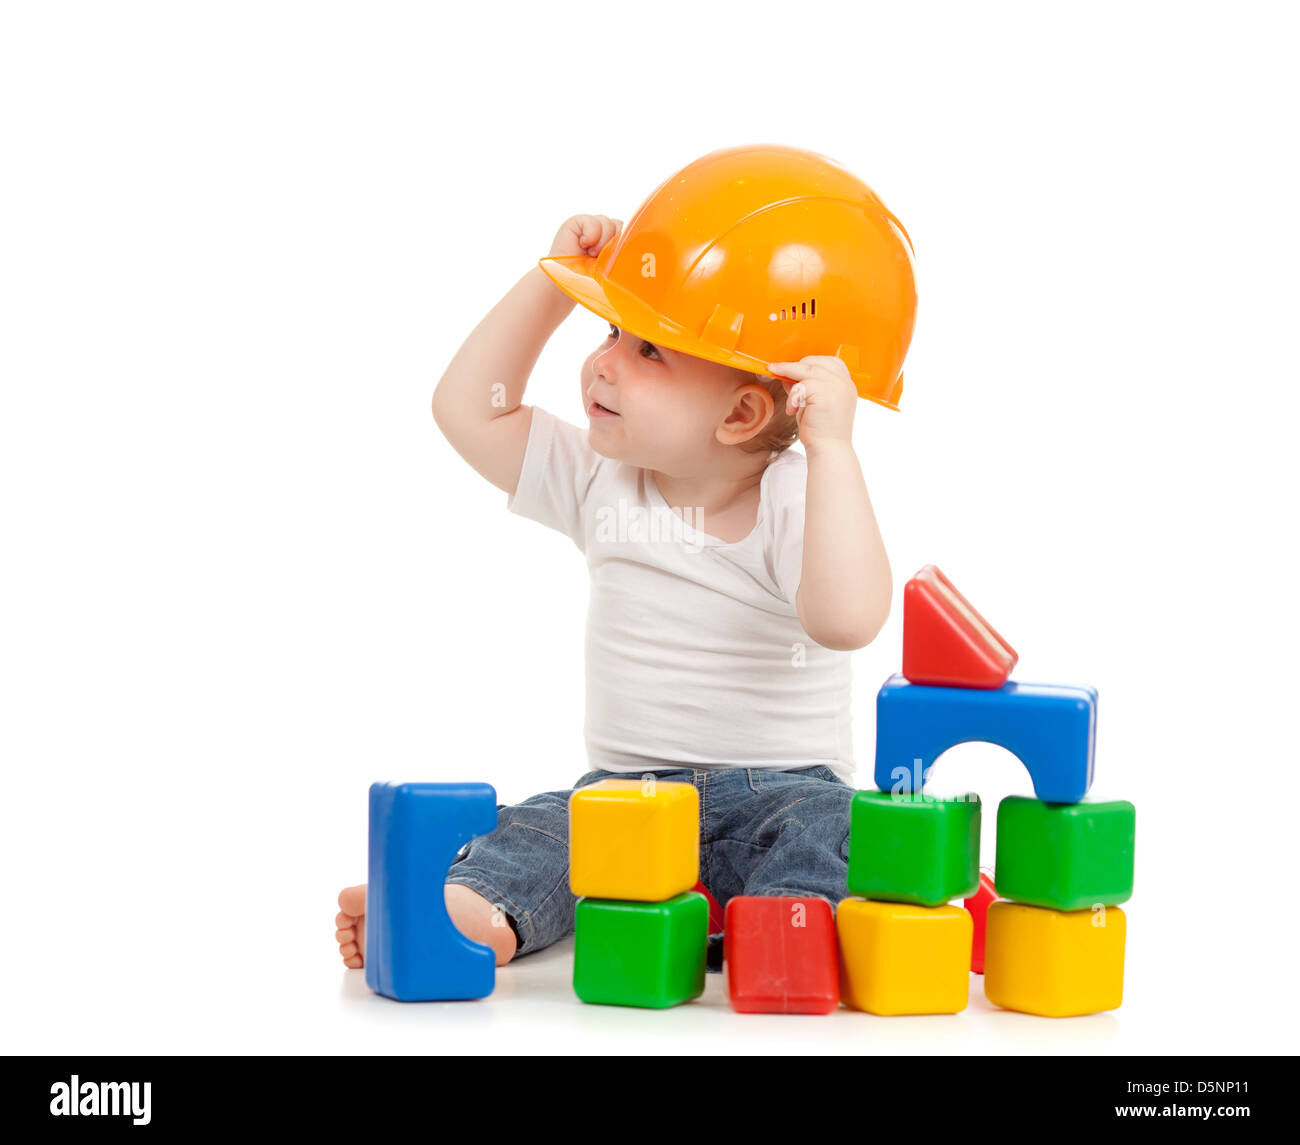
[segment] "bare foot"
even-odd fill
[[[485,898],[462,884],[446,884],[445,901],[453,925],[473,941],[489,946],[494,951],[497,966],[508,964],[518,947],[514,932],[503,913]],[[364,967],[366,886],[364,884],[347,888],[340,892],[338,900],[340,911],[336,916],[336,937],[345,966],[354,969]]]
[[[471,940],[488,946],[494,951],[497,966],[506,965],[514,956],[517,946],[515,934],[504,912],[488,900],[463,884],[449,883],[445,887],[445,900],[449,916],[454,926]]]

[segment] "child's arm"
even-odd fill
[[[508,494],[515,494],[530,430],[532,409],[521,404],[528,378],[547,341],[574,306],[574,302],[554,286],[539,267],[530,269],[475,327],[447,367],[433,394],[432,409],[436,424],[459,454],[481,475]],[[550,255],[596,254],[617,232],[619,223],[603,216],[578,215],[568,219],[557,234]]]
[[[825,647],[844,651],[863,647],[876,637],[889,615],[893,576],[850,435],[858,396],[845,364],[837,357],[809,356],[796,363],[769,363],[771,371],[796,383],[789,394],[787,408],[798,415],[799,433],[808,461],[801,581],[795,600],[801,622],[809,637]]]

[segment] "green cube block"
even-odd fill
[[[849,895],[935,907],[974,893],[979,884],[979,849],[981,806],[979,797],[971,793],[945,800],[920,793],[898,794],[876,791],[858,791],[852,800],[850,816],[850,847],[847,882]]]
[[[1135,807],[1126,801],[1055,804],[1012,795],[998,805],[995,880],[998,896],[1025,904],[1064,911],[1084,910],[1098,904],[1117,905],[1131,898],[1134,872]]]
[[[693,999],[704,992],[708,929],[708,906],[705,897],[695,892],[686,892],[661,902],[635,902],[581,898],[577,902],[574,977],[574,991],[583,1002],[658,1008],[667,1008]]]

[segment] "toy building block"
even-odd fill
[[[979,887],[974,895],[965,899],[963,905],[972,917],[973,931],[971,971],[978,974],[984,974],[986,925],[988,907],[999,897],[991,874],[981,869]]]
[[[904,596],[903,676],[912,683],[940,686],[992,689],[1004,686],[1019,655],[979,614],[935,565],[926,565],[905,585]]]
[[[839,1007],[838,953],[834,918],[830,903],[819,897],[735,896],[727,903],[724,945],[724,959],[729,997],[734,1010],[743,1013],[778,1013],[827,1014]]]
[[[848,1006],[879,1015],[956,1013],[965,1008],[968,1000],[972,931],[971,915],[959,906],[928,907],[851,898],[840,901],[835,915],[841,953],[841,997]]]
[[[702,881],[697,881],[691,890],[704,896],[709,905],[709,935],[718,935],[723,933],[725,925],[725,915],[723,909]]]
[[[1017,755],[1029,772],[1037,798],[1046,802],[1075,803],[1084,797],[1093,780],[1097,692],[1093,688],[1009,683],[993,691],[911,684],[898,674],[887,680],[877,695],[877,733],[875,783],[883,791],[919,792],[935,760],[950,747],[973,741],[991,742]]]
[[[850,805],[850,836],[847,881],[849,895],[935,907],[974,893],[979,884],[979,849],[981,806],[978,795],[968,794],[947,801],[922,794],[894,795],[880,791],[857,791]]]
[[[1049,1017],[1066,1017],[1119,1008],[1122,1000],[1126,918],[1121,908],[1100,906],[1095,910],[1064,912],[1004,901],[994,902],[988,911],[985,966],[985,993],[989,1001],[1002,1008]]]
[[[577,789],[570,795],[570,887],[573,894],[588,898],[658,902],[688,891],[699,879],[699,805],[697,789],[691,783],[661,782],[651,779],[605,779]]]
[[[493,992],[496,960],[490,947],[472,941],[454,927],[445,908],[445,877],[460,848],[474,837],[494,831],[497,823],[496,792],[485,783],[374,783],[369,792],[369,867],[366,910],[365,980],[371,991],[404,1002],[481,998]]]
[[[1099,904],[1111,906],[1126,902],[1132,895],[1134,871],[1135,807],[1127,801],[1052,804],[1012,795],[1001,802],[998,813],[996,867],[1001,897],[1020,903],[1063,911],[1085,910]]]
[[[666,1009],[701,995],[705,982],[708,908],[704,897],[687,891],[663,902],[628,902],[582,898],[577,902],[574,977],[574,991],[583,1002]]]

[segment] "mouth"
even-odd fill
[[[622,415],[602,405],[598,402],[592,400],[587,409],[587,414],[589,418],[597,418],[618,417]]]

